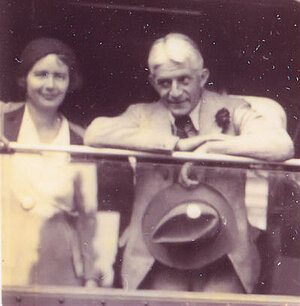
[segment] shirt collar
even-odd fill
[[[28,108],[28,107],[25,103],[25,108],[23,117],[18,137],[18,142],[24,144],[42,144],[39,139],[36,128],[33,122],[30,114]],[[61,115],[62,122],[61,125],[60,129],[57,135],[51,144],[54,145],[69,145],[70,143],[69,127],[67,119],[63,116]]]
[[[199,119],[200,105],[201,103],[199,102],[196,106],[188,115],[189,115],[196,130],[199,131]],[[170,122],[171,120],[172,125],[176,124],[175,123],[175,119],[171,112],[169,112]]]

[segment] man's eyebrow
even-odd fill
[[[172,79],[168,77],[159,77],[158,76],[157,81],[161,82],[165,81],[169,81]]]
[[[177,77],[177,78],[181,79],[179,78],[184,78],[189,77],[190,79],[191,75],[187,73],[185,74],[183,74]]]

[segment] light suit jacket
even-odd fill
[[[173,150],[179,137],[172,135],[172,126],[168,109],[160,101],[156,103],[131,105],[126,112],[115,118],[100,117],[96,119],[87,130],[84,140],[89,144],[93,144],[107,146],[140,149],[156,149]],[[129,289],[136,289],[148,273],[155,260],[145,246],[142,235],[141,222],[143,215],[148,204],[156,193],[174,183],[179,168],[174,165],[138,164],[136,171],[136,180],[135,197],[129,231],[129,236],[125,249],[122,270],[123,287]],[[206,183],[221,191],[233,208],[238,225],[239,234],[236,238],[239,242],[238,247],[228,255],[246,291],[252,291],[260,273],[260,258],[255,243],[251,237],[244,200],[245,175],[241,171],[232,169],[219,170],[213,169],[207,169],[200,172],[201,181]],[[231,119],[226,134],[233,135],[261,132],[267,124],[262,116],[253,110],[248,103],[241,99],[235,98],[206,91],[199,112],[199,134],[221,133],[222,129],[217,124],[215,120],[216,113],[224,107],[229,110]]]

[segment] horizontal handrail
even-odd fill
[[[109,159],[134,157],[140,160],[156,162],[171,162],[171,163],[191,161],[209,166],[214,165],[226,167],[234,167],[275,170],[281,170],[300,171],[300,159],[291,159],[283,162],[265,161],[246,157],[218,154],[211,154],[188,152],[175,151],[175,152],[161,150],[152,152],[148,151],[143,151],[113,148],[96,148],[87,146],[75,145],[59,146],[61,145],[27,145],[14,142],[10,142],[1,148],[0,146],[0,153],[27,153],[52,152],[66,152],[71,154],[75,157],[80,158],[83,154],[85,158],[105,158]]]

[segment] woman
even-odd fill
[[[26,285],[30,284],[55,285],[81,285],[98,278],[99,274],[95,268],[96,257],[92,241],[95,230],[95,214],[97,207],[97,189],[96,170],[94,165],[88,164],[71,163],[69,153],[56,153],[43,152],[31,154],[16,154],[4,157],[3,176],[2,219],[2,281],[4,285]],[[60,40],[49,38],[39,38],[29,43],[22,53],[19,70],[18,84],[25,92],[25,103],[1,103],[3,135],[10,141],[16,141],[22,145],[46,144],[59,145],[82,144],[82,129],[68,121],[59,111],[67,93],[79,89],[81,82],[77,62],[74,52]]]

